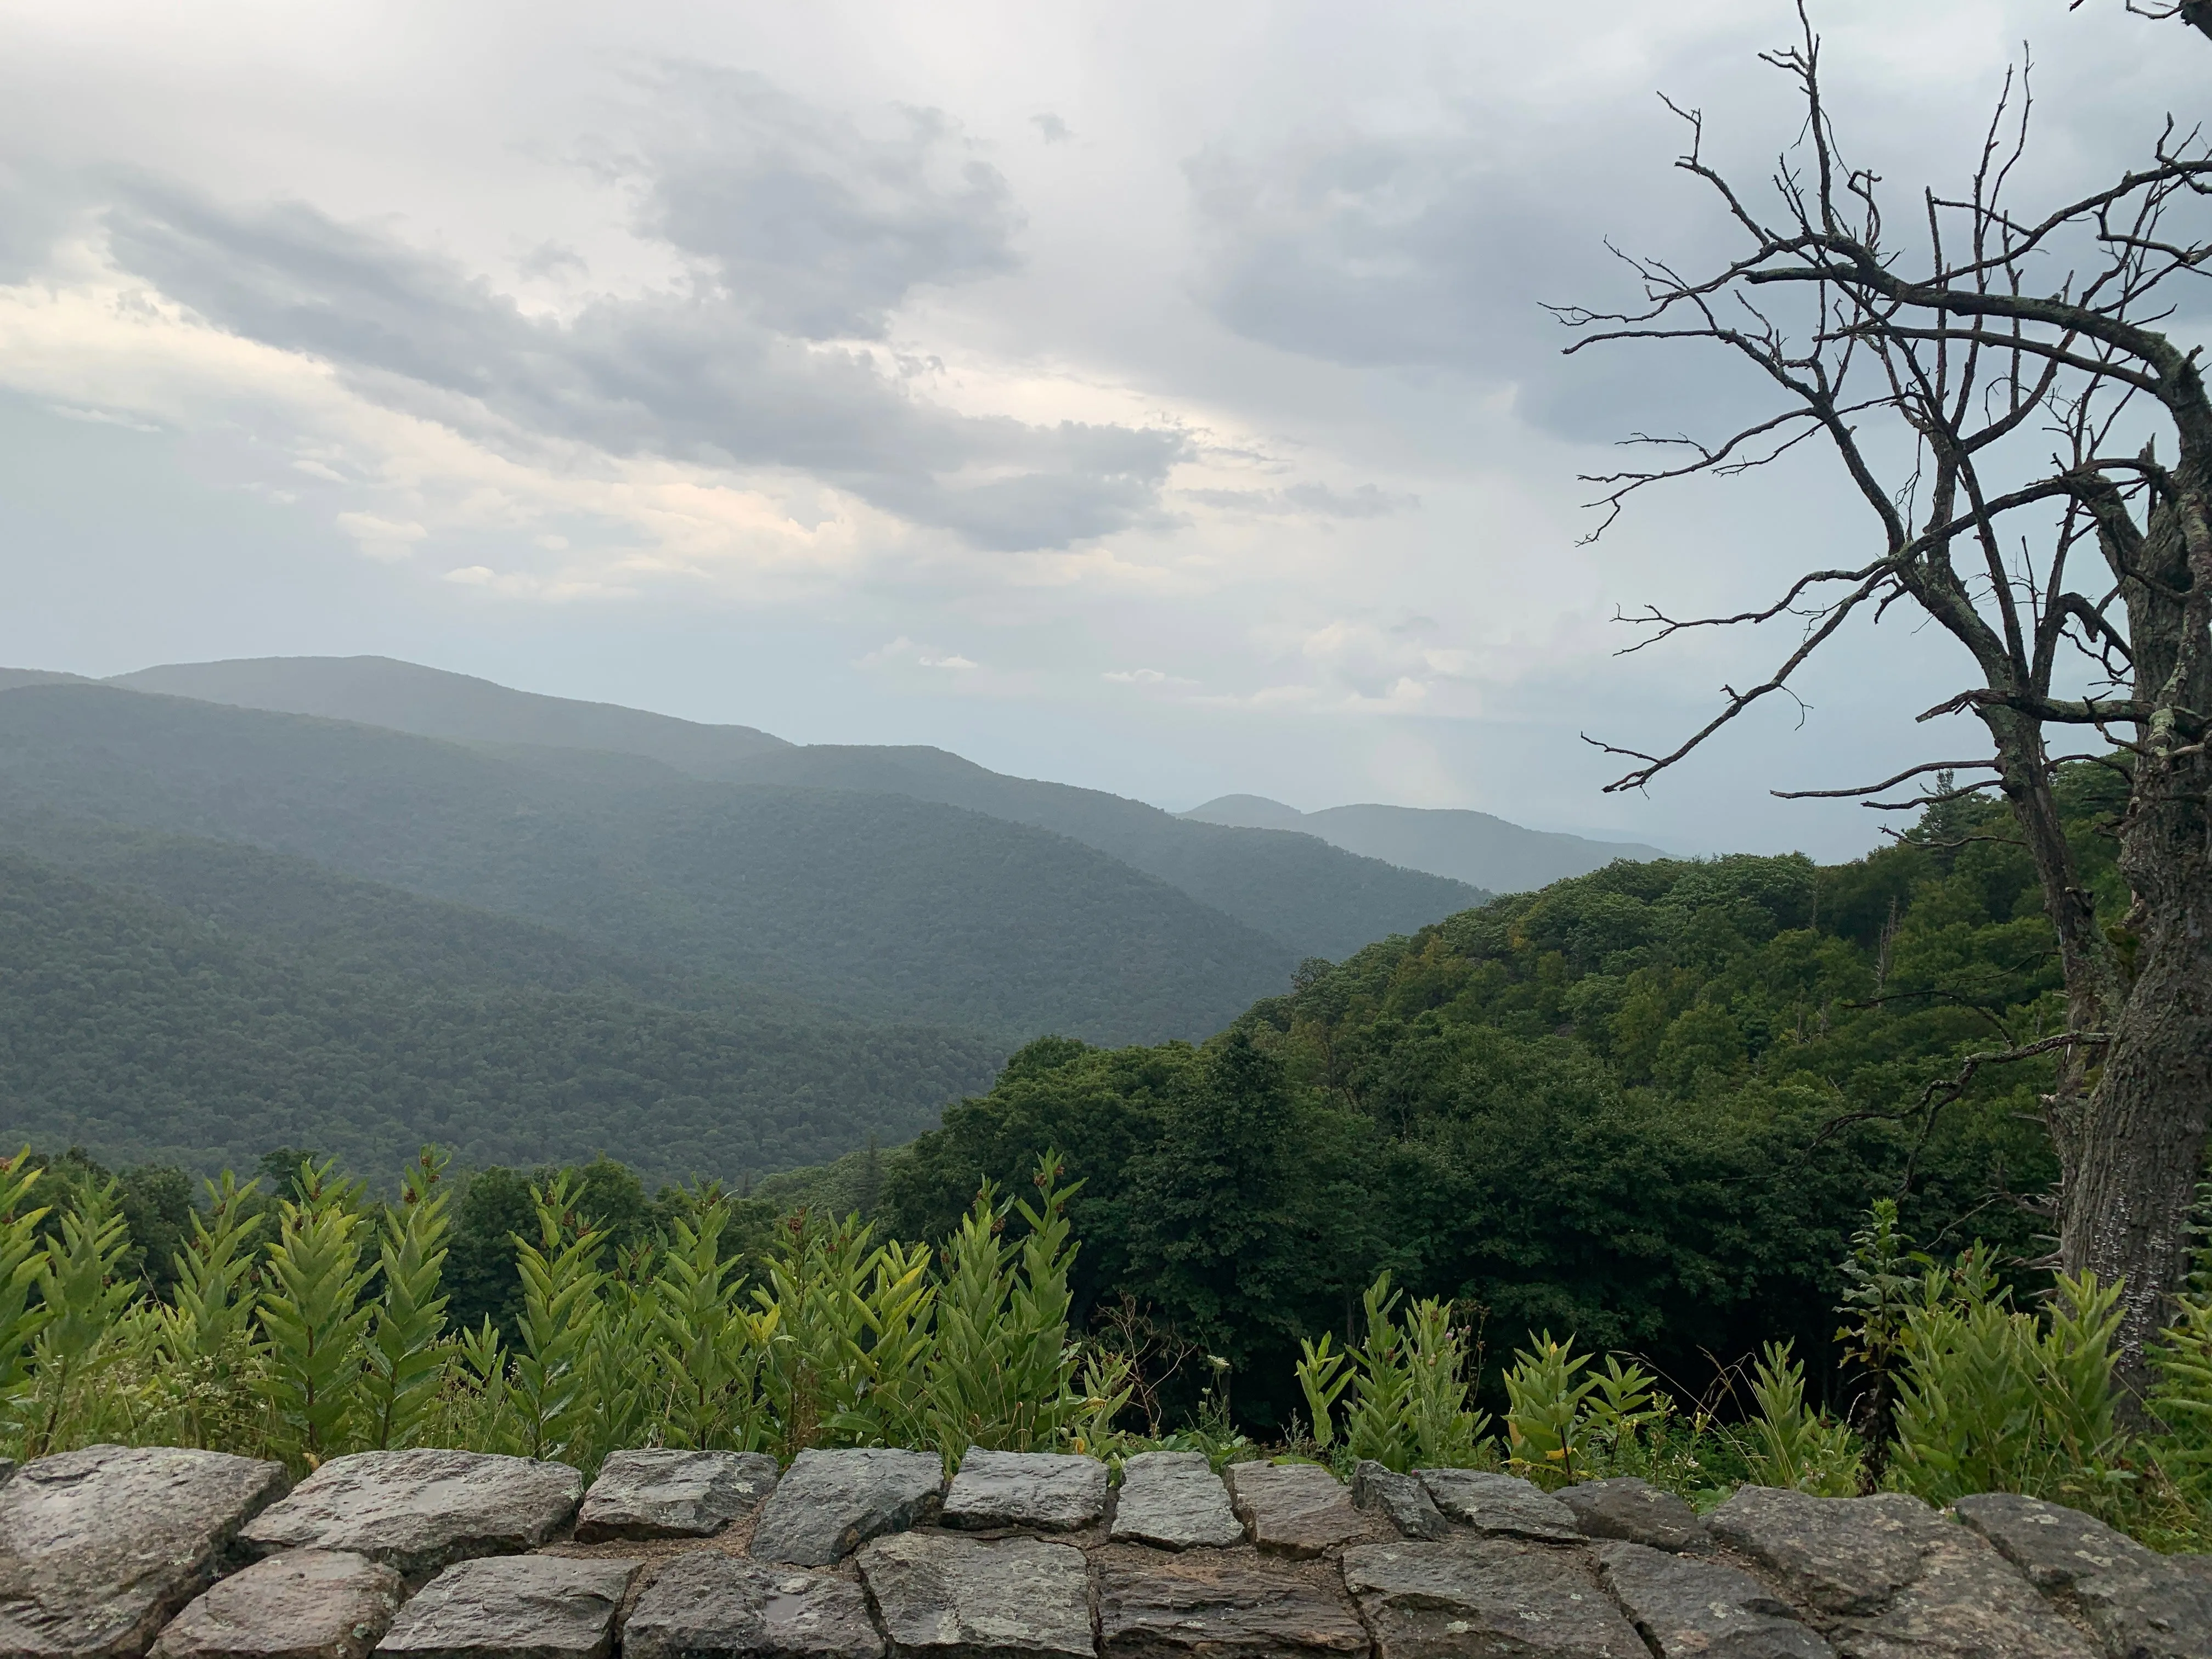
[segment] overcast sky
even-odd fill
[[[1608,767],[1577,734],[1667,748],[1790,641],[1711,635],[1624,659],[1615,609],[1763,604],[1803,562],[1864,561],[1873,526],[1817,456],[1771,476],[1652,497],[1593,547],[1583,483],[1627,430],[1710,429],[1749,403],[1719,364],[1649,348],[1565,362],[1540,301],[1625,297],[1603,239],[1692,260],[1728,246],[1711,202],[1668,164],[1680,136],[1656,94],[1705,110],[1711,153],[1757,177],[1796,129],[1784,85],[1756,58],[1795,27],[1776,0],[1364,4],[584,3],[0,3],[0,663],[98,673],[213,657],[371,653],[815,741],[936,743],[998,769],[1112,789],[1178,808],[1236,790],[1314,809],[1358,799],[1480,808],[1539,826],[1621,831],[1686,850],[1864,851],[1877,832],[1863,810],[1771,801],[1769,787],[1839,785],[1978,744],[1911,719],[1964,683],[1953,647],[1901,615],[1844,636],[1795,707],[1773,708],[1643,798],[1601,795]],[[2103,176],[2143,153],[2167,109],[2200,106],[2212,46],[2099,0],[1838,0],[1818,9],[1840,122],[1901,202],[1961,177],[2005,67],[2033,44],[2039,113],[2029,194]]]

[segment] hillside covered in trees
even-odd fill
[[[1384,1267],[1412,1291],[1476,1307],[1500,1353],[1545,1328],[1646,1355],[1692,1391],[1768,1337],[1790,1337],[1808,1356],[1831,1351],[1838,1261],[1870,1200],[1898,1194],[1909,1231],[1954,1249],[1981,1236],[2014,1258],[2039,1253],[2036,1221],[2008,1197],[2046,1189],[2055,1167],[2033,1109],[2045,1061],[1979,1068],[1951,1100],[1966,1056],[2031,1041],[2061,1018],[2051,933],[2030,866],[1990,809],[1962,802],[1934,812],[1901,843],[1849,865],[1822,868],[1799,856],[1624,864],[1476,909],[1332,964],[1309,963],[1291,994],[1262,1000],[1211,1043],[1110,1049],[1048,1040],[1017,1053],[988,1094],[950,1109],[944,1125],[885,1162],[883,1211],[902,1236],[941,1236],[984,1176],[1010,1182],[1049,1146],[1088,1183],[1073,1211],[1087,1244],[1078,1292],[1093,1308],[1132,1297],[1155,1322],[1229,1359],[1246,1378],[1239,1407],[1265,1423],[1297,1403],[1285,1384],[1299,1336],[1352,1327],[1362,1289]],[[2108,773],[2084,765],[2066,775],[2070,829],[2116,918],[2120,892],[2099,818],[2118,799]]]
[[[17,822],[0,858],[0,1116],[8,1134],[59,1148],[79,1144],[112,1164],[249,1168],[274,1146],[313,1146],[364,1171],[393,1169],[426,1141],[448,1146],[472,1165],[575,1160],[611,1148],[656,1182],[709,1174],[733,1180],[826,1158],[872,1138],[900,1142],[934,1121],[945,1100],[986,1083],[1003,1050],[982,1037],[924,1026],[866,1024],[775,993],[645,962],[526,923],[336,875],[300,859],[217,842],[35,817]]]

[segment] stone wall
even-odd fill
[[[0,1473],[0,1659],[823,1659],[1375,1656],[1375,1659],[2212,1659],[2212,1557],[2160,1557],[2080,1513],[2014,1496],[1970,1498],[1946,1514],[1899,1494],[1847,1500],[1747,1487],[1708,1517],[1634,1480],[1596,1481],[1550,1495],[1509,1476],[1452,1469],[1401,1475],[1364,1463],[1349,1489],[1314,1465],[1237,1464],[1221,1479],[1195,1454],[1152,1453],[1129,1459],[1119,1487],[1088,1457],[972,1452],[948,1486],[935,1455],[884,1449],[805,1452],[785,1471],[763,1455],[644,1449],[615,1455],[590,1488],[565,1465],[429,1449],[337,1458],[289,1490],[281,1466],[198,1450],[96,1447]]]

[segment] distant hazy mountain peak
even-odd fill
[[[1258,795],[1235,794],[1220,797],[1181,815],[1186,818],[1236,827],[1294,830],[1315,836],[1345,850],[1464,882],[1494,892],[1528,891],[1555,880],[1597,869],[1618,859],[1643,860],[1666,856],[1656,847],[1529,830],[1488,813],[1457,809],[1425,809],[1375,804],[1345,805],[1308,813]]]
[[[1305,830],[1304,814],[1287,805],[1261,796],[1238,793],[1222,796],[1178,815],[1185,818],[1232,827]]]

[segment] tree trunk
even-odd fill
[[[2188,1273],[2192,1243],[2187,1227],[2212,1114],[2212,825],[2206,811],[2206,757],[2200,754],[2169,761],[2142,757],[2128,821],[2123,828],[2120,866],[2136,899],[2128,923],[2137,933],[2132,981],[2087,1106],[2067,1194],[2059,1255],[2066,1270],[2126,1282],[2119,1338],[2122,1383],[2140,1399],[2151,1381],[2142,1349],[2172,1318],[2172,1299]]]

